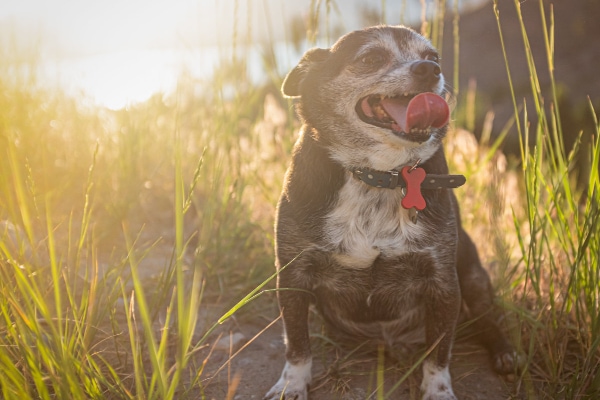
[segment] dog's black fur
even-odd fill
[[[304,124],[287,173],[278,207],[276,226],[276,262],[279,270],[278,287],[290,289],[278,293],[284,321],[287,348],[286,365],[280,379],[264,398],[306,399],[310,375],[311,357],[307,317],[309,305],[313,301],[329,325],[346,335],[361,338],[381,338],[390,346],[403,349],[419,344],[437,345],[424,363],[422,389],[427,399],[455,399],[447,370],[455,330],[461,308],[468,311],[478,338],[490,351],[495,369],[501,373],[513,372],[514,353],[490,315],[493,299],[493,291],[487,274],[482,267],[474,244],[461,226],[457,201],[451,189],[422,190],[427,205],[414,224],[400,205],[403,190],[371,187],[353,177],[353,168],[362,167],[385,171],[417,163],[429,174],[449,174],[441,143],[448,126],[415,132],[395,132],[361,114],[360,99],[378,93],[389,96],[427,92],[444,95],[444,81],[436,51],[427,40],[410,29],[402,27],[373,27],[343,36],[331,49],[310,49],[285,80],[282,91],[285,95],[299,98],[298,113]]]

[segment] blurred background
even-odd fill
[[[83,92],[98,104],[117,109],[133,102],[145,100],[154,92],[173,92],[179,75],[184,68],[195,77],[208,78],[223,59],[231,59],[233,54],[246,59],[250,75],[258,82],[267,78],[262,63],[265,49],[272,47],[281,73],[285,72],[309,46],[316,44],[327,46],[343,33],[385,20],[389,23],[419,25],[423,6],[419,0],[381,2],[357,0],[338,2],[304,0],[291,2],[278,0],[133,0],[83,1],[61,0],[46,1],[36,0],[11,1],[3,0],[0,9],[0,34],[4,51],[35,53],[40,62],[39,72],[48,85],[59,85],[74,93]],[[485,2],[481,0],[462,0],[460,9],[469,9]],[[312,10],[320,7],[321,22],[309,21]],[[308,27],[313,29],[313,37],[308,39],[306,33]]]
[[[224,74],[230,65],[242,63],[248,78],[260,86],[286,74],[305,50],[315,45],[327,47],[345,32],[378,23],[403,24],[419,28],[425,19],[439,12],[440,4],[447,9],[443,46],[444,70],[448,81],[458,86],[455,91],[465,93],[469,87],[478,93],[473,131],[481,132],[487,112],[494,111],[493,131],[496,135],[512,116],[513,110],[496,22],[491,0],[461,0],[457,2],[424,0],[375,1],[326,1],[306,0],[290,2],[277,0],[162,0],[52,1],[30,0],[12,1],[2,0],[0,11],[0,48],[5,59],[25,63],[34,60],[38,83],[52,87],[58,87],[100,106],[116,109],[145,100],[155,93],[172,93],[183,73],[198,79],[212,79],[216,73]],[[596,0],[557,1],[552,7],[556,16],[554,52],[556,75],[565,116],[563,120],[576,133],[592,122],[583,115],[588,114],[587,95],[596,106],[600,97],[600,84],[596,68],[600,55],[597,39],[600,35],[600,2]],[[518,99],[530,90],[529,74],[517,16],[512,1],[500,0],[499,4],[508,55]],[[537,60],[546,59],[538,1],[524,1],[522,5],[523,19],[530,32],[530,45]],[[461,11],[459,23],[460,64],[454,64],[453,11]],[[547,67],[539,61],[538,70],[543,91],[548,88],[549,78]],[[508,137],[506,146],[514,150],[518,139]],[[452,82],[454,65],[461,65],[457,81]]]

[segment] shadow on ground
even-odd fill
[[[262,320],[253,322],[238,322],[222,329],[219,344],[213,349],[207,369],[204,373],[204,394],[206,399],[260,399],[278,379],[284,364],[284,354],[285,348],[282,337],[282,324],[280,319],[263,331],[270,323]],[[309,400],[364,400],[377,398],[377,373],[378,361],[377,354],[361,354],[337,348],[322,334],[312,333],[313,357],[313,382],[309,396]],[[451,369],[455,394],[462,400],[496,400],[519,397],[513,394],[513,384],[493,372],[487,352],[467,339],[459,339],[454,348]],[[420,399],[419,387],[421,375],[420,368],[408,376],[400,386],[396,384],[408,372],[410,365],[389,361],[384,364],[384,375],[386,399]],[[230,390],[235,393],[232,397],[227,397]]]

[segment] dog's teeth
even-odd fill
[[[429,128],[415,128],[417,127],[410,129],[410,132],[408,133],[415,134],[423,135],[431,133]]]

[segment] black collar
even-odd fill
[[[354,168],[351,171],[355,177],[371,187],[394,189],[397,187],[406,188],[406,184],[400,172],[396,170],[386,171],[380,171],[367,168]],[[421,189],[431,189],[454,188],[462,186],[466,181],[465,175],[427,174],[424,181],[420,185]]]

